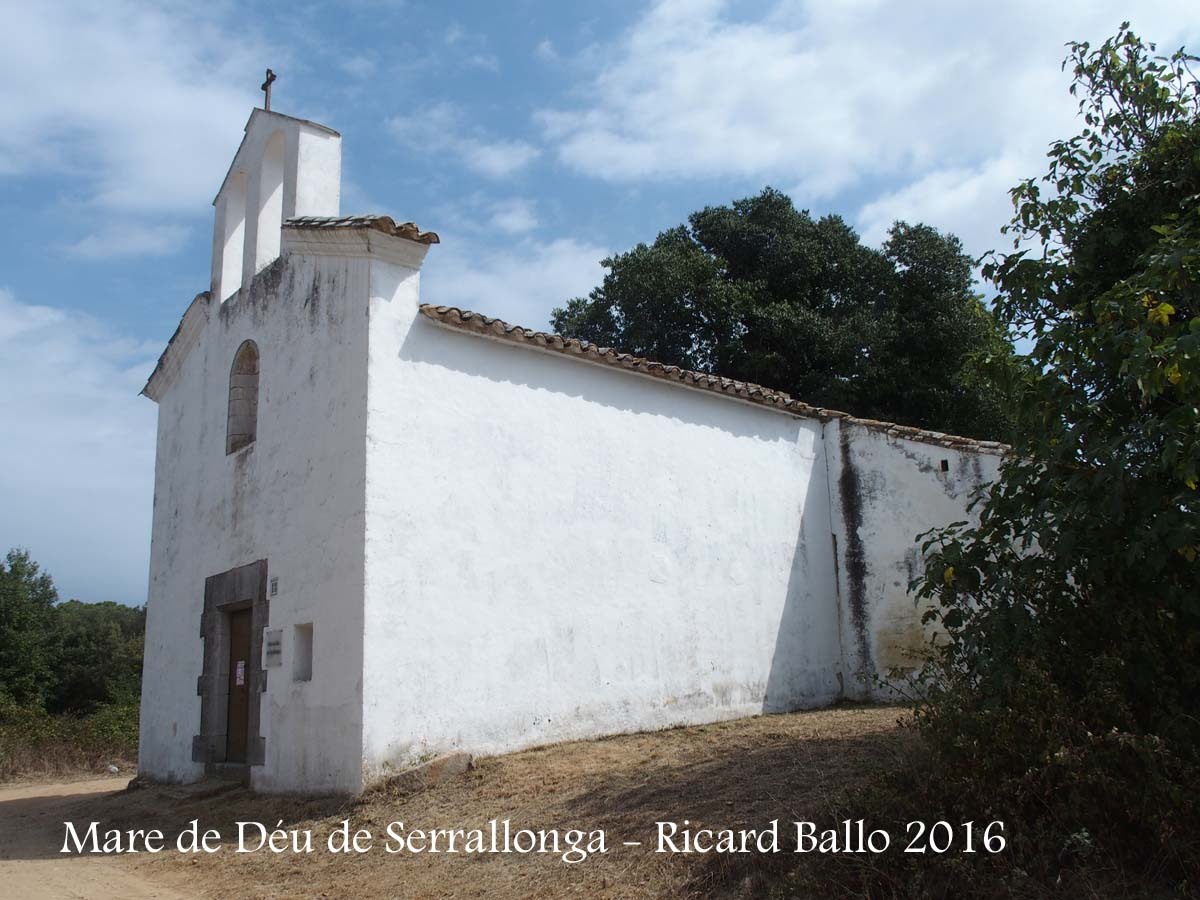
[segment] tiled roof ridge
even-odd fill
[[[824,421],[838,419],[895,436],[956,449],[967,449],[1001,456],[1009,449],[1007,445],[994,441],[985,441],[881,421],[857,417],[845,412],[813,406],[782,392],[751,383],[668,365],[582,340],[512,325],[500,319],[451,306],[421,304],[419,308],[422,314],[440,325],[550,351],[713,392],[806,418],[816,418]]]
[[[423,231],[413,222],[398,223],[390,216],[378,214],[333,217],[313,216],[291,217],[283,223],[284,228],[319,229],[365,228],[375,230],[422,244],[439,244],[440,239],[437,233],[432,231]]]

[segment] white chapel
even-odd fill
[[[339,133],[315,123],[256,108],[215,200],[211,285],[191,302],[143,391],[158,407],[154,511],[141,722],[140,771],[150,778],[182,783],[232,772],[260,791],[351,792],[422,757],[454,749],[488,754],[543,743],[872,698],[879,675],[911,663],[923,637],[921,614],[906,588],[921,566],[915,534],[963,517],[973,490],[996,476],[1002,446],[855,418],[759,386],[680,369],[444,305],[421,295],[421,265],[439,236],[383,215],[341,215]]]

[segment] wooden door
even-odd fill
[[[247,745],[250,691],[251,652],[251,609],[244,609],[229,613],[230,641],[226,762],[245,763],[247,759]]]

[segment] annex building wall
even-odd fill
[[[364,770],[368,778],[431,752],[457,747],[493,753],[538,743],[818,706],[840,698],[869,699],[878,693],[875,676],[914,663],[925,633],[907,587],[919,564],[915,534],[963,517],[972,491],[995,473],[994,446],[817,411],[805,416],[605,365],[483,316],[420,305],[415,291],[372,293],[368,376],[365,635],[364,642]]]

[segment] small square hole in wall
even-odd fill
[[[949,472],[949,461],[945,459],[942,459],[940,464],[941,472]]]
[[[313,625],[309,623],[295,626],[293,644],[293,681],[312,681],[312,668],[314,633]]]

